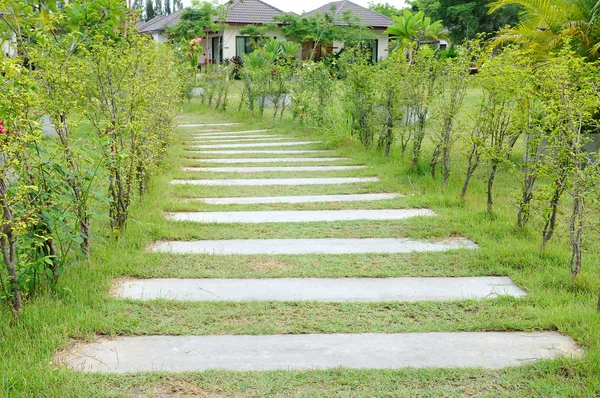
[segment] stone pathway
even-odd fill
[[[163,299],[185,301],[310,301],[335,302],[392,302],[396,301],[407,302],[435,300],[487,299],[502,296],[523,297],[527,294],[508,277],[471,277],[457,278],[431,277],[429,278],[364,278],[316,279],[312,278],[298,279],[283,278],[279,279],[159,279],[122,281],[113,287],[113,291],[117,297],[126,299],[147,300]]]
[[[580,355],[579,348],[573,340],[556,332],[440,332],[436,333],[364,334],[326,334],[183,336],[146,336],[103,339],[77,346],[68,356],[68,365],[73,369],[92,372],[117,372],[165,371],[174,372],[213,370],[304,370],[340,368],[369,369],[481,367],[498,368],[566,355]],[[378,177],[316,177],[310,174],[334,172],[344,175],[364,166],[290,166],[285,163],[348,161],[338,157],[302,157],[308,154],[332,154],[336,152],[319,149],[294,150],[281,148],[292,146],[319,146],[315,141],[270,142],[278,137],[252,135],[270,130],[214,131],[190,132],[185,136],[202,142],[186,146],[186,156],[201,156],[185,161],[220,164],[238,164],[240,167],[185,167],[182,172],[199,171],[208,175],[201,179],[187,178],[170,181],[175,186],[185,185],[201,195],[185,199],[186,206],[225,205],[242,205],[349,202],[344,210],[201,211],[166,213],[167,222],[188,221],[199,223],[311,223],[328,222],[332,230],[341,222],[355,220],[378,222],[437,215],[430,209],[394,209],[403,195],[384,193],[349,193],[341,188],[378,189],[366,184],[379,182]],[[314,302],[329,306],[341,302],[371,303],[465,300],[487,300],[502,296],[522,297],[528,294],[508,277],[380,278],[182,279],[119,280],[111,291],[120,299],[151,301],[158,299],[175,301],[284,302]],[[476,243],[464,237],[448,237],[444,239],[368,238],[246,239],[242,236],[237,239],[182,241],[157,241],[146,249],[150,252],[173,255],[222,256],[322,255],[327,256],[439,252],[479,249]],[[215,179],[209,178],[220,173],[244,174],[263,172],[283,173],[292,172],[308,174],[299,178]],[[272,194],[296,186],[312,186],[329,190],[318,195],[280,196]],[[228,196],[218,194],[220,188],[213,187],[244,187],[251,192],[265,190],[270,196],[236,196],[229,188]],[[360,209],[353,202],[365,202],[390,200],[389,208],[384,210]],[[187,124],[179,127],[228,127],[236,124]],[[202,197],[214,188],[217,197]],[[256,139],[264,142],[238,143]],[[274,156],[258,158],[258,153]],[[319,257],[309,257],[311,261],[319,261]]]
[[[341,171],[363,169],[368,168],[365,166],[292,166],[285,166],[283,167],[184,167],[183,171],[226,173],[249,173],[272,172],[288,172],[311,171],[319,172],[326,171]]]
[[[396,253],[429,252],[444,251],[462,249],[477,249],[478,247],[474,242],[463,238],[454,238],[437,241],[424,241],[407,239],[387,238],[353,239],[247,239],[225,240],[184,241],[177,241],[157,242],[150,247],[151,251],[156,252],[182,254],[244,255],[265,255],[338,254]]]
[[[208,149],[216,149],[239,148],[257,148],[278,147],[301,146],[311,145],[320,143],[316,141],[300,141],[298,142],[291,142],[269,143],[262,143],[240,144],[222,144],[200,145],[192,145],[193,148]]]
[[[229,127],[241,124],[239,123],[216,123],[212,124],[181,124],[177,127],[186,128],[209,127]]]
[[[496,368],[521,365],[531,361],[578,353],[571,339],[554,332],[513,333],[491,332],[463,332],[457,333],[358,334],[244,336],[152,336],[126,337],[113,340],[101,340],[94,344],[81,347],[69,362],[72,368],[90,372],[112,372],[121,373],[147,371],[181,372],[211,370],[233,370],[242,371],[331,369],[342,367],[358,369],[395,369],[409,367],[473,367]]]
[[[314,222],[352,221],[357,220],[400,220],[415,217],[436,216],[433,211],[425,209],[401,209],[397,210],[326,210],[310,211],[306,210],[298,211],[262,211],[246,212],[242,211],[230,212],[187,212],[165,213],[168,220],[175,221],[182,221],[204,223],[275,223]]]
[[[205,133],[198,133],[191,135],[194,137],[221,136],[227,136],[248,134],[259,133],[269,132],[270,130],[263,129],[261,130],[244,130],[240,131],[228,132],[213,131]]]
[[[241,155],[264,154],[270,154],[274,155],[279,154],[293,155],[302,154],[323,154],[332,153],[335,151],[325,150],[211,150],[200,150],[188,149],[188,152],[196,153],[206,155]]]
[[[190,140],[190,142],[195,143],[199,142],[216,143],[241,142],[239,141],[250,142],[256,142],[261,141],[259,142],[267,141],[265,142],[275,141],[284,141],[288,139],[284,137],[254,136],[246,136],[248,137],[241,136],[235,137],[237,136],[230,136],[227,138],[215,138],[205,139],[195,138]],[[282,145],[286,143],[283,142]]]
[[[204,163],[238,164],[239,163],[290,163],[319,162],[327,162],[346,161],[350,159],[346,158],[232,158],[228,159],[193,159],[194,161]]]
[[[299,178],[277,179],[227,179],[221,180],[217,179],[201,180],[173,180],[170,184],[177,185],[193,185],[216,186],[278,186],[276,185],[287,186],[316,185],[352,184],[360,183],[377,182],[380,180],[376,177],[349,177],[347,178]]]
[[[350,202],[363,202],[394,199],[402,196],[398,194],[383,194],[357,194],[335,195],[294,196],[264,197],[253,197],[209,198],[197,198],[187,199],[184,201],[191,202],[197,201],[209,204],[219,205],[242,204],[262,204],[285,203],[305,203]]]

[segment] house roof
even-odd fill
[[[140,32],[143,33],[158,31],[161,31],[168,27],[176,25],[181,20],[181,16],[186,9],[181,9],[169,15],[165,16],[158,16],[144,23],[141,23],[137,25]]]
[[[353,17],[357,17],[362,24],[374,27],[387,27],[394,23],[393,19],[349,1],[335,1],[322,6],[312,11],[306,13],[301,16],[305,17],[309,17],[321,14],[329,13],[334,6],[335,8],[334,20],[336,24],[343,25],[349,24],[344,19],[345,12],[349,12]]]
[[[227,5],[227,14],[225,23],[262,24],[275,23],[274,17],[285,14],[285,12],[260,0],[232,0]],[[186,9],[182,9],[167,16],[162,16],[156,17],[147,22],[138,24],[139,31],[143,33],[148,32],[161,31],[168,27],[174,26],[181,21],[181,16]]]
[[[273,18],[282,14],[285,14],[285,12],[260,0],[234,0],[229,3],[228,8],[226,23],[236,23],[259,24],[266,24],[275,22]]]

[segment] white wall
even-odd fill
[[[167,38],[167,36],[163,33],[157,32],[153,32],[152,34],[152,38],[157,42],[161,44],[163,44],[166,42]]]
[[[15,47],[11,46],[14,42],[10,40],[8,40],[0,42],[0,47],[1,55],[3,56],[7,54],[8,54],[9,57],[12,57],[16,55],[16,52]]]
[[[223,32],[223,59],[227,60],[237,55],[236,52],[236,37],[245,35],[240,34],[240,30],[244,28],[243,26],[230,26]],[[212,38],[220,35],[208,35],[208,39],[203,42],[202,44],[204,52],[200,58],[200,62],[203,63],[212,58]],[[283,41],[284,37],[279,31],[269,31],[264,35],[268,37],[274,37]]]
[[[383,33],[386,29],[373,29],[372,32],[375,36],[374,38],[378,40],[378,60],[386,60],[389,54],[388,46],[389,48],[389,35]],[[344,42],[334,41],[333,44],[335,54],[344,48]]]
[[[245,27],[239,26],[230,26],[224,31],[223,38],[223,60],[227,60],[237,55],[236,52],[236,37],[242,36],[239,31]],[[383,33],[385,29],[373,29],[373,33],[378,41],[378,60],[384,60],[388,58],[389,35]],[[202,41],[203,53],[200,57],[200,63],[203,64],[212,58],[212,38],[221,35],[217,34],[210,34],[207,39]],[[154,40],[160,43],[165,43],[167,37],[163,34],[155,32],[152,36]],[[266,37],[274,37],[283,41],[284,37],[279,31],[270,31],[266,33]],[[344,46],[343,42],[334,41],[333,45],[335,53],[339,52]],[[301,50],[297,56],[301,58]]]
[[[389,35],[382,33],[386,30],[382,29],[374,29],[373,32],[376,37],[375,37],[378,41],[378,60],[384,60],[388,58],[389,52],[388,48],[389,46]]]

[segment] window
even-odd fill
[[[345,44],[345,46],[357,48],[362,50],[370,54],[371,60],[372,63],[376,63],[379,59],[378,52],[378,42],[377,38],[372,40],[364,40],[358,43],[353,44],[349,45]]]
[[[221,63],[223,60],[223,52],[222,37],[216,37],[212,38],[212,62],[215,63]]]
[[[365,47],[370,50],[372,61],[375,64],[378,60],[378,41],[379,40],[375,39],[373,40],[369,40],[365,41]]]
[[[251,44],[251,38],[249,37],[243,37],[239,36],[237,37],[236,38],[236,55],[241,57],[242,56],[254,52],[254,48]]]

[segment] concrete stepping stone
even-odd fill
[[[245,336],[153,336],[123,337],[111,340],[101,339],[95,342],[79,345],[66,355],[66,362],[69,367],[78,371],[120,373],[158,371],[179,372],[212,370],[213,369],[239,371],[294,370],[332,369],[336,368],[369,369],[430,368],[461,368],[470,367],[499,368],[565,356],[580,356],[580,350],[575,341],[556,332],[473,332],[439,333],[281,335]]]
[[[251,135],[247,136],[237,136],[217,137],[210,136],[204,137],[192,137],[192,142],[221,143],[233,142],[246,141],[279,141],[283,140],[290,139],[290,137],[266,136],[254,136]]]
[[[239,125],[242,123],[211,123],[207,124],[181,124],[177,126],[186,128],[191,127],[206,127],[225,126],[230,126]]]
[[[184,254],[237,255],[292,255],[315,254],[341,254],[394,253],[429,252],[440,252],[459,249],[478,249],[477,244],[465,238],[454,238],[432,241],[391,238],[345,239],[326,238],[322,239],[255,239],[184,241],[167,241],[154,243],[148,248],[152,252],[161,253]]]
[[[206,223],[247,223],[251,224],[262,223],[286,223],[309,222],[327,222],[344,221],[367,220],[401,220],[415,217],[436,216],[433,211],[426,209],[385,209],[383,210],[318,210],[314,211],[310,210],[292,211],[247,211],[225,212],[176,212],[166,213],[166,218],[171,221]]]
[[[326,195],[304,196],[291,196],[269,197],[249,197],[227,198],[193,198],[184,200],[187,202],[200,202],[217,205],[244,204],[260,204],[283,203],[302,203],[345,202],[370,201],[394,199],[402,195],[396,194],[345,194],[343,195]]]
[[[298,154],[331,153],[335,151],[329,150],[215,150],[211,151],[207,150],[201,151],[190,149],[188,149],[189,152],[207,155],[214,155],[218,154],[225,155],[232,155],[255,154],[287,154],[285,155]]]
[[[153,300],[160,299],[184,301],[304,301],[337,302],[411,302],[431,300],[440,301],[492,298],[502,296],[522,297],[528,295],[508,277],[473,277],[457,278],[436,277],[432,278],[392,278],[290,279],[159,279],[121,281],[114,285],[112,290],[118,298],[141,300]]]
[[[262,129],[260,130],[253,130],[233,131],[235,132],[229,131],[222,132],[218,131],[214,131],[203,133],[194,134],[195,137],[216,136],[227,138],[226,136],[233,136],[245,134],[262,133],[271,131],[267,129]]]
[[[256,148],[271,147],[294,146],[302,146],[323,143],[319,141],[304,141],[302,142],[289,142],[267,143],[261,143],[239,144],[228,144],[206,145],[193,145],[194,148],[207,149],[213,149],[242,148]]]
[[[203,172],[226,173],[247,173],[270,172],[298,172],[309,171],[313,172],[332,171],[340,171],[362,169],[368,168],[365,166],[294,166],[288,167],[282,166],[284,167],[183,167],[183,171],[198,171]]]
[[[248,163],[279,163],[322,162],[346,161],[351,159],[345,158],[235,158],[231,159],[225,158],[221,158],[219,159],[192,159],[195,161],[205,163],[221,163],[225,164]]]
[[[314,185],[324,185],[347,184],[360,183],[377,182],[380,180],[376,177],[350,177],[346,178],[299,178],[277,179],[229,179],[221,180],[217,179],[203,180],[174,180],[170,182],[173,185],[190,185],[213,186],[291,186]]]

